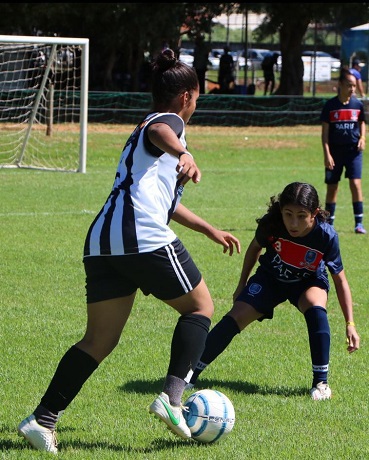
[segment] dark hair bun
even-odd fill
[[[177,62],[177,58],[173,50],[169,48],[167,48],[158,55],[155,61],[153,66],[154,70],[162,71],[163,72],[169,69],[170,68],[174,67]]]

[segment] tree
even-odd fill
[[[280,47],[282,58],[282,66],[280,84],[274,94],[279,95],[303,95],[303,80],[304,68],[301,56],[303,38],[310,24],[335,23],[338,31],[338,24],[343,29],[366,21],[369,16],[368,3],[345,4],[331,3],[258,3],[246,4],[240,3],[237,11],[245,13],[250,10],[256,13],[264,13],[266,17],[258,30],[259,37],[266,37],[279,31],[280,41]]]
[[[141,90],[140,79],[146,56],[152,57],[166,45],[179,52],[181,35],[187,34],[192,38],[199,31],[210,32],[213,18],[222,11],[218,4],[204,3],[200,4],[192,3],[57,3],[50,4],[37,3],[3,3],[0,19],[0,34],[34,35],[38,34],[50,36],[76,37],[89,38],[90,42],[90,90],[129,91],[137,91]]]
[[[165,45],[177,50],[180,46],[182,37],[187,34],[191,39],[201,33],[211,33],[214,18],[222,13],[245,12],[265,13],[266,18],[258,30],[259,37],[266,37],[279,33],[282,58],[282,67],[280,84],[275,93],[282,95],[303,95],[303,63],[301,57],[303,39],[310,24],[331,24],[339,34],[343,29],[369,21],[369,12],[367,3],[226,3],[47,3],[1,3],[2,13],[0,17],[0,34],[34,35],[38,33],[49,36],[80,37],[90,39],[90,90],[123,91],[141,91],[140,76],[147,55],[153,57]]]

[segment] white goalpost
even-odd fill
[[[86,173],[87,142],[89,40],[80,38],[17,36],[0,35],[0,168],[25,168]]]

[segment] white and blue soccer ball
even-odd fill
[[[192,438],[198,442],[207,443],[212,443],[218,441],[222,438],[226,437],[233,429],[235,421],[235,411],[232,403],[229,398],[219,391],[208,389],[204,389],[196,392],[189,396],[184,403],[183,415],[190,430]]]

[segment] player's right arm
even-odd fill
[[[223,253],[229,252],[229,255],[233,255],[235,249],[239,254],[241,251],[241,245],[238,239],[234,235],[229,232],[222,230],[216,228],[206,221],[188,209],[183,204],[179,203],[175,211],[172,216],[172,220],[186,227],[203,234],[213,241],[223,246]]]
[[[325,122],[322,122],[322,131],[321,138],[323,150],[324,158],[324,166],[328,169],[332,170],[334,167],[334,162],[333,158],[330,153],[329,142],[329,123]]]
[[[257,262],[262,251],[262,247],[260,245],[257,241],[255,237],[250,243],[246,251],[244,258],[243,265],[239,281],[235,291],[233,295],[233,300],[235,300],[238,296],[245,286],[250,275],[253,269]]]
[[[175,156],[179,158],[177,169],[178,173],[183,176],[187,176],[187,180],[192,179],[193,183],[198,183],[201,178],[201,174],[200,170],[196,164],[192,154],[183,154],[186,150],[181,143],[176,134],[170,126],[165,123],[158,122],[160,123],[153,123],[148,126],[147,131],[148,137],[151,143],[163,151]]]

